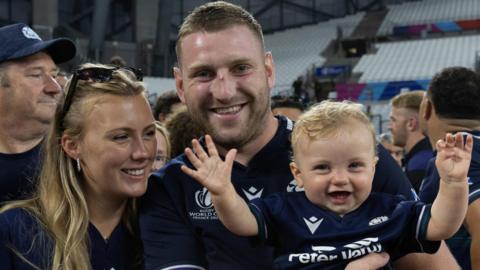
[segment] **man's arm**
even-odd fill
[[[388,253],[384,252],[382,253],[370,253],[367,255],[353,261],[352,261],[346,266],[345,270],[374,270],[379,269],[386,265],[388,262],[390,257],[389,257]]]
[[[411,253],[399,259],[394,262],[395,269],[400,270],[460,270],[460,266],[456,262],[453,256],[448,249],[448,248],[443,241],[439,249],[435,254],[419,253]]]
[[[465,223],[468,231],[471,236],[470,256],[472,269],[475,270],[480,270],[480,228],[479,224],[480,216],[480,200],[478,199],[469,205],[467,212]]]
[[[184,152],[196,170],[192,170],[186,166],[181,167],[182,171],[196,180],[209,190],[217,215],[226,228],[237,235],[244,236],[253,236],[258,234],[258,225],[256,220],[245,201],[238,195],[231,181],[231,175],[233,163],[236,154],[236,150],[230,150],[227,154],[224,161],[222,161],[210,136],[206,134],[205,138],[208,154],[204,150],[197,139],[192,141],[194,152],[189,148]]]
[[[431,216],[427,230],[426,239],[431,240],[441,240],[449,238],[459,229],[462,224],[466,214],[468,205],[468,190],[467,175],[470,164],[473,145],[473,137],[468,135],[465,144],[462,134],[458,133],[454,135],[447,133],[445,140],[439,140],[436,145],[437,155],[435,163],[440,176],[440,185],[439,192],[432,205],[431,212]]]
[[[182,179],[165,179],[167,176],[178,175],[182,172],[177,168],[171,168],[161,179],[154,175],[150,177],[147,193],[141,198],[140,207],[140,216],[139,220],[141,237],[143,242],[145,266],[145,270],[162,269],[167,268],[180,270],[187,269],[206,269],[205,252],[200,242],[185,218],[182,214],[188,211],[182,208],[182,201],[185,195],[180,187],[171,187],[168,190],[164,182],[167,180],[172,184],[178,184]]]

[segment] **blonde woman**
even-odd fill
[[[144,86],[141,82],[142,74],[133,69],[91,64],[85,64],[75,72],[66,87],[68,91],[57,107],[55,118],[44,146],[45,154],[36,195],[28,200],[12,202],[4,206],[0,212],[0,261],[3,269],[141,269],[141,246],[138,240],[135,198],[144,194],[154,158],[156,147],[154,120],[147,100],[144,95]]]

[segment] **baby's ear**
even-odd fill
[[[303,187],[303,181],[301,177],[301,172],[296,163],[295,162],[291,162],[290,165],[290,169],[297,183],[298,188],[299,187]]]

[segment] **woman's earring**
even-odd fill
[[[80,172],[81,171],[81,167],[79,158],[76,159],[77,167],[77,171]]]

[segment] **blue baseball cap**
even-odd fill
[[[29,56],[42,51],[46,52],[52,59],[57,64],[66,62],[74,58],[76,53],[76,46],[72,40],[65,38],[59,38],[43,41],[36,32],[24,23],[18,23],[16,24],[8,25],[0,28],[0,63]]]

